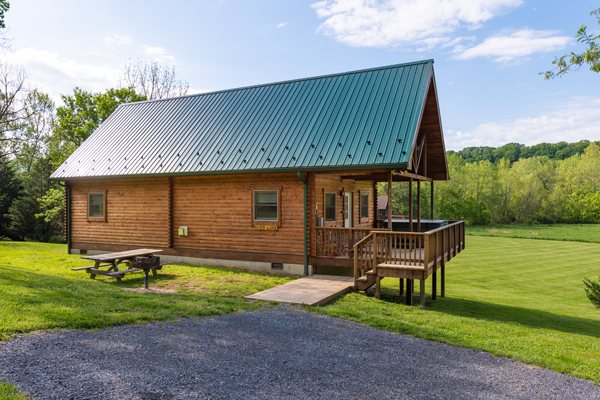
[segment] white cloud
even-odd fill
[[[153,61],[159,62],[166,63],[176,64],[176,60],[174,56],[170,55],[165,48],[159,46],[155,47],[147,45],[143,45],[142,54],[148,57]]]
[[[63,58],[56,52],[52,52],[30,48],[25,48],[8,55],[14,63],[24,66],[31,73],[31,80],[45,92],[49,93],[55,100],[59,100],[59,94],[70,94],[73,88],[77,86],[85,90],[94,91],[103,91],[116,85],[120,71],[109,64],[84,64],[72,59]]]
[[[509,33],[504,32],[486,39],[481,43],[469,48],[459,45],[454,48],[455,58],[458,59],[466,60],[478,57],[487,57],[492,58],[497,62],[512,62],[519,58],[527,56],[534,53],[554,51],[565,47],[572,39],[566,36],[557,36],[555,31],[538,31],[530,29],[524,29]]]
[[[326,18],[318,30],[350,46],[365,47],[417,46],[422,49],[452,41],[452,32],[461,27],[472,29],[480,27],[482,23],[504,12],[522,4],[522,0],[358,0],[326,0],[312,4],[319,18]]]
[[[131,38],[127,36],[117,35],[119,34],[113,34],[112,36],[106,37],[103,38],[104,43],[111,48],[116,48],[117,46],[121,46],[128,45],[132,43]]]
[[[281,23],[277,25],[277,28],[281,28],[285,26],[287,24],[288,24],[287,20],[286,22]]]
[[[553,143],[561,141],[574,142],[586,139],[595,141],[600,140],[600,98],[582,97],[574,97],[562,104],[556,106],[555,110],[540,116],[523,118],[513,121],[497,123],[498,122],[485,123],[465,132],[449,130],[445,133],[447,148],[457,150],[471,146],[500,146],[511,142],[515,142],[530,145],[545,142]]]

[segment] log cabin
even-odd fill
[[[432,60],[409,63],[172,98],[122,104],[53,174],[50,179],[64,182],[67,220],[66,239],[70,254],[93,254],[146,247],[162,249],[161,257],[169,261],[255,269],[307,275],[326,267],[353,268],[357,289],[378,285],[381,277],[390,276],[407,280],[407,290],[413,290],[413,279],[427,279],[464,247],[464,224],[459,220],[434,227],[421,220],[420,194],[421,182],[430,183],[432,195],[434,180],[448,180],[448,170]],[[405,181],[411,190],[409,224],[396,229],[397,221],[392,221],[392,201],[388,202],[388,220],[378,220],[377,182],[387,182],[387,194],[391,200],[392,182]],[[412,202],[414,185],[418,193],[416,203]],[[430,217],[433,221],[433,195]]]

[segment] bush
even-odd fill
[[[595,307],[600,309],[600,275],[599,277],[599,282],[595,282],[588,279],[589,278],[584,278],[583,282],[586,287],[585,290],[587,296],[592,303]]]

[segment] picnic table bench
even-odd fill
[[[124,274],[144,271],[145,275],[145,286],[148,287],[148,273],[151,271],[153,275],[157,275],[157,270],[161,270],[166,263],[161,264],[159,258],[152,256],[156,253],[162,252],[162,250],[154,249],[139,249],[127,251],[82,257],[82,259],[94,260],[95,264],[91,266],[72,268],[73,271],[85,270],[90,276],[91,279],[95,279],[96,275],[101,275],[115,277],[119,283]],[[119,270],[120,264],[127,264],[127,269],[123,270]],[[110,267],[102,271],[103,267]]]

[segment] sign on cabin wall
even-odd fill
[[[276,225],[254,225],[254,229],[257,230],[261,230],[276,231],[278,230],[278,226]]]

